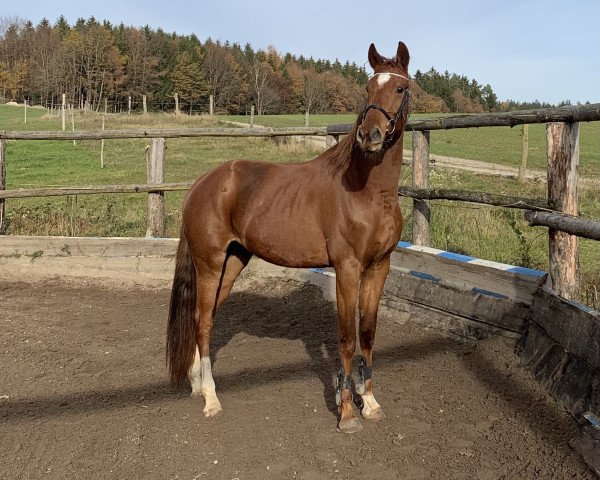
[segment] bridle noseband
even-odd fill
[[[392,137],[398,123],[404,116],[404,108],[408,105],[410,96],[410,88],[405,88],[403,99],[396,114],[393,118],[384,108],[377,104],[368,104],[365,108],[362,115],[361,122],[364,122],[366,116],[369,110],[374,109],[382,113],[388,121],[385,133],[385,142],[388,142]],[[402,75],[389,72],[383,72],[381,73],[377,73],[372,77],[382,74],[397,76],[409,80],[408,78]]]

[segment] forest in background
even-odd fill
[[[128,109],[128,98],[132,98],[134,109],[139,109],[145,94],[149,111],[173,111],[175,107],[174,93],[178,94],[181,110],[191,113],[207,112],[208,98],[212,94],[216,113],[245,114],[254,106],[257,114],[312,113],[349,113],[358,111],[365,102],[365,86],[369,78],[364,67],[354,63],[308,58],[280,52],[273,46],[256,50],[248,42],[244,45],[207,39],[203,42],[195,35],[180,35],[147,26],[140,28],[80,17],[72,26],[61,15],[53,24],[45,18],[37,25],[17,17],[0,17],[0,100],[22,102],[50,107],[60,104],[64,92],[68,103],[80,108],[98,111],[107,105],[110,111],[119,112]],[[413,77],[411,110],[416,113],[436,113],[449,112],[470,113],[546,107],[553,105],[536,101],[531,102],[499,101],[491,86],[455,73],[437,72],[433,67],[427,72],[416,71]]]

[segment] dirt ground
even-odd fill
[[[337,344],[334,305],[324,300],[318,287],[280,279],[259,279],[246,275],[219,312],[213,336],[214,375],[224,412],[218,419],[203,418],[201,400],[189,398],[190,386],[171,387],[166,374],[164,350],[169,289],[126,288],[62,280],[28,283],[0,276],[0,478],[95,479],[337,479],[581,479],[594,477],[568,445],[577,425],[541,390],[519,366],[508,341],[496,339],[481,342],[477,347],[463,345],[415,325],[401,313],[381,315],[375,350],[375,394],[388,416],[382,423],[365,423],[365,431],[350,437],[337,433],[332,374],[336,370]]]

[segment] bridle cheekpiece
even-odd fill
[[[408,106],[410,95],[410,89],[407,87],[404,91],[404,95],[402,101],[396,114],[392,117],[384,108],[377,104],[368,104],[365,108],[362,115],[361,123],[363,122],[369,110],[374,109],[382,113],[388,121],[385,134],[385,142],[389,141],[392,137],[398,123],[404,117],[404,109]],[[391,75],[400,77],[410,81],[406,76],[390,72],[381,72],[373,75],[371,78],[380,75]]]

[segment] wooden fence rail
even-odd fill
[[[413,198],[413,243],[428,246],[430,207],[426,200],[441,199],[469,202],[550,213],[577,215],[577,169],[579,161],[579,121],[600,121],[600,104],[580,106],[472,115],[464,115],[409,121],[406,129],[413,132],[413,187],[400,187],[399,194]],[[164,236],[164,191],[189,189],[192,183],[163,183],[165,139],[187,137],[276,137],[300,135],[307,136],[327,136],[329,145],[341,135],[349,132],[353,125],[331,125],[327,127],[305,128],[194,128],[115,130],[69,132],[65,131],[39,132],[0,132],[0,235],[4,224],[3,219],[5,199],[65,195],[80,195],[110,193],[148,193],[148,221],[147,236]],[[429,162],[429,134],[430,130],[492,126],[511,126],[547,122],[548,162],[548,199],[509,197],[490,193],[428,188]],[[133,138],[153,139],[148,151],[148,184],[119,185],[5,190],[5,145],[8,140],[91,140]],[[577,273],[577,238],[561,230],[573,233],[572,221],[550,223],[547,216],[546,223],[536,223],[549,226],[550,273],[554,290],[562,296],[569,299],[577,297],[578,284]],[[585,220],[578,220],[578,229]]]
[[[600,222],[596,221],[585,220],[580,218],[553,212],[542,212],[529,210],[525,212],[525,218],[530,226],[544,226],[570,234],[579,237],[592,239],[600,241]]]
[[[227,137],[262,137],[309,136],[327,136],[327,127],[308,128],[302,127],[291,127],[289,128],[188,128],[164,129],[144,129],[79,131],[75,132],[61,131],[0,131],[0,139],[9,140],[100,140],[104,139],[165,138]]]
[[[104,194],[127,193],[155,193],[163,191],[178,191],[187,190],[192,186],[193,182],[175,182],[177,183],[145,184],[127,184],[96,186],[61,187],[47,188],[19,189],[4,190],[0,190],[0,200],[12,198],[25,198],[46,197],[70,195],[85,195]]]
[[[556,122],[564,122],[569,123],[595,121],[600,120],[600,103],[588,105],[515,111],[510,112],[456,115],[429,119],[412,119],[406,124],[405,131],[421,131],[442,130],[460,128],[471,128],[497,126],[506,126],[513,127],[517,125]],[[353,128],[351,124],[330,125],[327,129],[328,135],[337,135],[346,134]]]
[[[546,199],[538,198],[530,198],[510,196],[473,191],[435,188],[431,189],[400,186],[398,190],[399,195],[411,198],[417,200],[447,200],[467,202],[508,208],[539,211],[544,211],[553,210],[553,206]],[[423,243],[417,243],[413,237],[413,243],[419,244]]]

